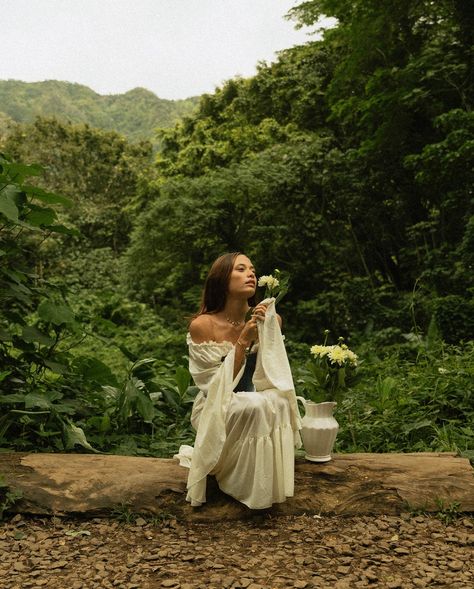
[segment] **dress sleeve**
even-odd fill
[[[224,342],[220,343],[214,342],[206,342],[198,344],[192,341],[190,334],[187,334],[187,340],[189,355],[189,370],[197,387],[207,396],[210,384],[217,375],[225,357],[233,348],[232,342]]]

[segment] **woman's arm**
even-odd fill
[[[249,344],[247,344],[240,339],[240,336],[235,345],[234,365],[233,378],[235,379],[238,373],[241,368],[246,356],[246,350]]]

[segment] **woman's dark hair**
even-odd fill
[[[240,252],[234,252],[221,255],[215,260],[210,269],[205,282],[200,308],[196,316],[207,313],[215,313],[221,311],[224,307],[226,302],[229,282],[236,258],[240,255],[244,255]],[[256,303],[254,294],[248,301],[249,306],[254,307]]]

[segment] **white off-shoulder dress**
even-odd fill
[[[206,476],[211,473],[215,476],[221,490],[253,509],[262,509],[283,501],[294,494],[294,449],[301,446],[299,431],[301,425],[291,373],[275,309],[274,299],[269,299],[265,321],[259,324],[259,342],[253,379],[254,391],[234,391],[244,372],[245,364],[233,379],[235,346],[230,342],[215,342],[195,343],[188,333],[189,366],[193,379],[200,390],[193,405],[191,422],[197,433],[194,448],[182,446],[176,456],[182,465],[190,467],[187,486],[187,500],[196,507],[206,501]]]

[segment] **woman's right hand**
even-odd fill
[[[267,307],[261,303],[253,309],[251,318],[246,322],[239,337],[239,341],[244,344],[248,347],[249,346],[258,339],[258,331],[257,327],[259,321],[264,321]]]

